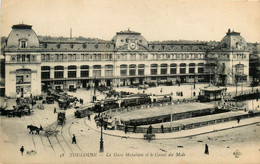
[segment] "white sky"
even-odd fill
[[[69,38],[70,28],[73,28],[73,36],[95,37],[107,40],[111,40],[115,33],[129,28],[134,31],[141,32],[144,37],[149,41],[160,40],[177,40],[181,39],[190,40],[214,40],[219,41],[222,39],[229,28],[241,33],[247,42],[260,42],[260,2],[248,1],[206,0],[144,0],[2,0],[1,5],[1,36],[8,36],[12,25],[22,23],[33,25],[33,29],[39,35],[64,36]]]

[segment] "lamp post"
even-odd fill
[[[31,101],[32,109],[33,111],[33,97],[31,93],[30,95]]]
[[[103,129],[102,131],[103,127],[103,118],[101,115],[101,121],[100,119],[101,125],[101,133],[100,144],[100,148],[99,152],[104,152],[104,147],[103,142],[104,144],[103,139]]]
[[[196,67],[194,70],[194,90],[196,88],[195,83],[196,85],[196,72],[195,74]]]

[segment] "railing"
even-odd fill
[[[237,120],[238,118],[243,119],[258,116],[260,116],[260,112],[256,112],[258,113],[252,113],[254,114],[247,113],[243,115],[237,116],[233,116],[226,118],[220,118],[220,119],[204,121],[202,120],[199,122],[192,123],[184,125],[173,125],[172,127],[166,126],[163,128],[163,132],[165,133],[176,132],[178,131],[192,129],[204,126],[206,126],[220,123],[227,122]],[[136,127],[135,133],[146,133],[148,129],[148,127]],[[116,130],[118,130],[125,131],[126,126],[124,125],[116,125]],[[162,133],[162,129],[160,128],[152,128],[152,133]],[[127,132],[134,132],[134,126],[129,126],[128,124],[127,128]]]
[[[181,100],[174,100],[171,102],[161,102],[149,104],[140,105],[138,106],[133,106],[125,108],[121,108],[111,109],[103,112],[103,114],[107,115],[111,115],[113,113],[122,112],[126,112],[135,110],[144,109],[148,109],[152,108],[157,107],[167,106],[180,104],[191,103],[196,102],[196,99],[185,99]]]

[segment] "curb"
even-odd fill
[[[234,126],[227,128],[220,129],[208,131],[208,132],[199,133],[191,135],[176,137],[160,138],[156,138],[152,140],[161,140],[178,139],[192,137],[201,135],[206,134],[222,131],[231,129],[236,128],[247,126],[260,123],[259,121],[257,122],[255,122],[242,125],[236,126],[234,128]],[[145,139],[142,137],[135,137],[125,136],[113,134],[107,133],[103,131],[103,134],[110,136],[123,138],[138,139]],[[95,129],[90,126],[86,123],[86,120],[84,120],[85,125],[92,129],[93,130],[100,133],[100,130]]]

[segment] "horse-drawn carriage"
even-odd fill
[[[39,128],[37,126],[31,125],[29,125],[28,124],[27,129],[31,130],[29,132],[29,134],[34,134],[34,130],[36,135],[37,133],[39,136],[40,131],[44,130],[43,129],[41,125]]]
[[[16,117],[14,116],[20,117],[24,115],[29,115],[34,111],[30,109],[28,105],[21,105],[17,107],[15,106],[13,106],[13,109],[5,109],[1,111],[1,115],[4,115],[8,117]]]
[[[66,121],[66,119],[65,112],[59,112],[58,115],[57,122],[58,120],[58,125],[64,125]]]

